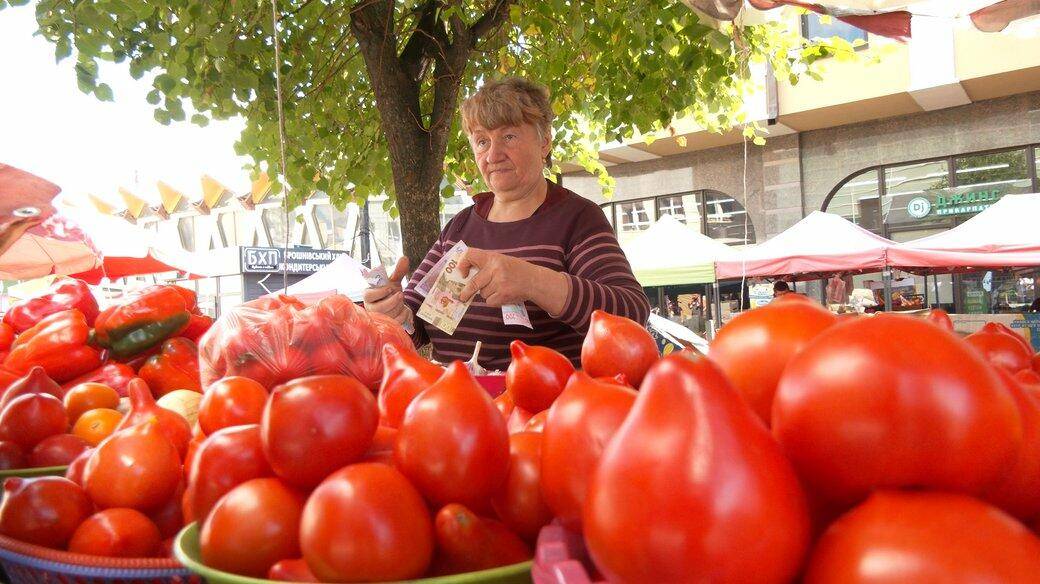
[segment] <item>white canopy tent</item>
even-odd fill
[[[715,261],[736,258],[736,249],[691,229],[671,215],[664,215],[646,231],[622,247],[640,284],[644,286],[658,286],[680,284],[710,283],[715,281]]]

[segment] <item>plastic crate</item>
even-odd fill
[[[174,552],[183,565],[200,575],[210,584],[279,584],[275,581],[241,576],[213,569],[202,564],[200,557],[198,528],[195,522],[184,528],[176,537],[174,544]],[[531,561],[470,573],[407,581],[412,584],[529,584],[531,580]]]
[[[537,539],[535,557],[531,571],[534,584],[602,584],[606,581],[596,570],[588,555],[583,538],[580,534],[570,532],[555,522],[542,528]]]
[[[170,558],[111,558],[71,553],[25,543],[0,535],[0,565],[6,575],[6,581],[12,584],[157,584],[161,583],[180,584],[202,584],[202,579],[185,568],[177,560]]]

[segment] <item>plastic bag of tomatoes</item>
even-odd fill
[[[201,380],[204,388],[220,378],[228,376],[242,376],[254,379],[269,389],[288,380],[315,374],[344,374],[352,376],[374,391],[378,389],[382,375],[381,348],[387,343],[411,349],[413,345],[409,337],[394,320],[379,314],[371,313],[355,305],[344,295],[331,295],[308,307],[293,297],[262,298],[243,304],[222,315],[200,341],[199,354]]]

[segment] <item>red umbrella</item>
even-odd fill
[[[32,174],[0,162],[0,256],[4,253],[27,229],[42,222],[54,213],[54,208],[49,202],[61,191],[58,186]]]

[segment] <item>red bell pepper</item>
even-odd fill
[[[98,315],[99,311],[97,302],[86,283],[76,279],[63,279],[58,281],[47,290],[43,295],[14,304],[5,315],[3,321],[13,329],[15,333],[20,333],[36,325],[45,317],[55,313],[75,308],[82,313],[88,325],[93,325]]]
[[[50,378],[59,383],[65,382],[98,368],[102,363],[101,352],[87,344],[90,330],[85,317],[77,308],[49,315],[34,326],[19,335],[4,361],[4,368],[17,373],[26,373],[35,365],[42,366]]]
[[[181,337],[197,342],[206,331],[213,325],[214,319],[208,316],[199,314],[191,314],[188,325],[180,334]]]
[[[186,389],[201,392],[201,388],[197,345],[189,339],[178,337],[164,342],[160,353],[149,358],[138,372],[139,376],[147,382],[153,394],[157,397],[178,389]]]
[[[64,394],[77,385],[89,382],[102,384],[116,390],[120,397],[127,397],[127,384],[137,376],[131,367],[123,363],[109,362],[99,368],[86,373],[61,385]]]
[[[9,325],[5,323],[0,323],[0,351],[7,352],[13,343],[15,336],[13,328]]]
[[[161,343],[166,339],[176,335],[188,325],[190,314],[184,295],[174,286],[154,286],[141,291],[128,302],[105,310],[98,316],[95,326],[95,343],[110,350],[115,358],[125,358],[142,352]]]

